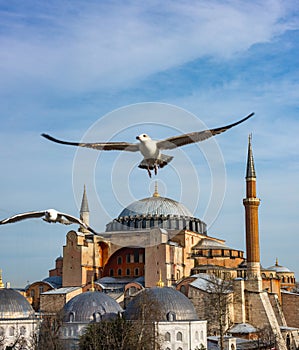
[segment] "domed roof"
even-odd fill
[[[0,291],[0,319],[26,319],[34,317],[34,311],[32,307],[25,297],[18,292],[12,289],[6,288],[2,288]]]
[[[276,259],[276,261],[275,265],[271,266],[266,269],[270,270],[275,271],[279,273],[287,272],[287,273],[289,272],[290,274],[291,270],[289,268],[282,266],[278,264],[278,259]]]
[[[126,318],[131,320],[138,319],[138,310],[142,304],[148,304],[153,312],[149,317],[153,317],[155,321],[168,320],[198,320],[198,316],[192,303],[185,295],[178,291],[172,288],[168,287],[155,287],[153,288],[143,289],[128,305],[125,311]],[[156,305],[157,309],[157,312],[154,311]]]
[[[199,219],[194,217],[190,211],[182,204],[172,199],[160,196],[156,189],[152,197],[150,197],[135,201],[122,210],[118,217],[114,219],[106,225],[106,232],[141,230],[148,230],[153,228],[157,228],[169,230],[188,230],[202,234],[207,236],[207,227],[205,223]]]
[[[107,295],[101,292],[95,291],[90,291],[78,295],[74,297],[64,305],[64,322],[75,322],[88,323],[94,321],[99,321],[103,317],[107,317],[115,315],[123,311],[119,305],[114,299]]]
[[[229,247],[224,244],[224,242],[217,241],[213,239],[206,238],[201,240],[198,243],[193,249],[229,249]]]
[[[147,216],[149,215],[153,216],[156,215],[158,216],[165,215],[163,216],[172,215],[187,217],[193,217],[192,213],[182,204],[174,200],[164,197],[156,196],[151,197],[138,200],[132,203],[124,209],[122,211],[119,215],[118,218],[129,216],[133,217],[137,215]]]

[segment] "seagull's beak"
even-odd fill
[[[140,140],[140,137],[138,136],[135,137],[137,138],[135,139]]]

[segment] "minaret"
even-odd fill
[[[0,289],[3,289],[5,287],[2,279],[2,269],[0,269]]]
[[[246,198],[242,200],[245,207],[246,238],[246,245],[247,267],[247,288],[258,291],[262,291],[262,283],[260,271],[260,258],[259,239],[258,216],[258,208],[260,203],[260,199],[256,197],[256,176],[253,156],[251,144],[251,135],[249,135],[248,146],[248,152],[246,176]]]
[[[87,196],[86,191],[86,187],[84,184],[84,189],[83,194],[80,211],[80,218],[85,224],[89,225],[89,210]],[[83,233],[90,233],[89,231],[82,227],[80,227],[79,231]]]

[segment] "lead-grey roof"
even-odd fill
[[[106,316],[116,315],[123,311],[117,302],[112,298],[104,293],[96,291],[90,291],[78,295],[74,297],[64,305],[64,321],[69,323],[71,313],[73,316],[73,322],[86,323],[91,323],[94,319],[94,315],[97,314],[102,316]]]
[[[43,278],[43,282],[47,282],[48,283],[54,288],[60,288],[62,285],[62,277],[60,276],[52,276],[48,277],[44,279]]]
[[[4,289],[0,289],[0,319],[28,319],[34,317],[34,310],[24,296],[18,292],[12,289],[2,288]]]
[[[182,204],[174,200],[164,197],[149,197],[136,201],[132,203],[128,206],[120,213],[118,217],[132,216],[141,215],[159,215],[157,216],[163,215],[167,216],[168,215],[173,215],[187,217],[193,217],[192,213]]]
[[[167,321],[168,319],[167,315],[171,313],[175,315],[175,320],[198,320],[198,316],[192,303],[185,295],[178,291],[172,288],[168,287],[158,288],[160,287],[155,287],[151,288],[143,289],[128,305],[125,311],[126,318],[133,320],[138,318],[138,309],[142,304],[142,300],[148,301],[152,300],[155,305],[156,302],[161,314],[155,316],[159,319],[154,319],[151,321]],[[145,300],[144,297],[144,292],[145,294]]]
[[[232,334],[248,334],[257,332],[257,329],[251,325],[247,323],[241,323],[233,326],[228,332]]]

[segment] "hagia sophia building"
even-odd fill
[[[81,227],[77,231],[72,230],[67,233],[62,255],[56,259],[54,268],[49,271],[49,276],[41,281],[37,281],[26,286],[23,304],[41,314],[54,313],[64,309],[66,313],[62,338],[66,339],[78,337],[86,325],[93,320],[101,319],[102,314],[89,305],[107,305],[106,313],[116,313],[126,309],[129,315],[133,315],[134,300],[147,291],[160,301],[165,317],[160,324],[160,330],[164,335],[164,349],[193,349],[200,344],[207,348],[207,336],[217,337],[217,327],[209,321],[209,300],[211,293],[211,285],[217,280],[232,280],[232,287],[227,293],[231,301],[227,315],[227,335],[234,339],[252,340],[257,338],[260,331],[268,327],[275,335],[275,348],[282,350],[299,349],[299,296],[296,292],[295,274],[286,267],[279,265],[277,258],[274,265],[267,268],[261,267],[260,261],[258,213],[260,201],[256,192],[256,183],[257,179],[251,142],[249,137],[246,171],[246,191],[243,203],[245,210],[246,258],[243,251],[227,246],[224,240],[208,235],[206,223],[194,216],[183,204],[171,199],[160,196],[157,186],[151,197],[135,201],[122,210],[118,217],[107,223],[105,232],[95,235]],[[0,277],[0,337],[3,330],[2,321],[9,318],[6,313],[8,296],[5,297],[6,306],[3,306],[5,288]],[[81,219],[87,224],[89,223],[89,210],[87,192],[84,188],[80,212]],[[187,343],[182,340],[192,327],[196,330]],[[237,343],[228,342],[230,350],[243,347]],[[182,345],[171,342],[173,338]]]

